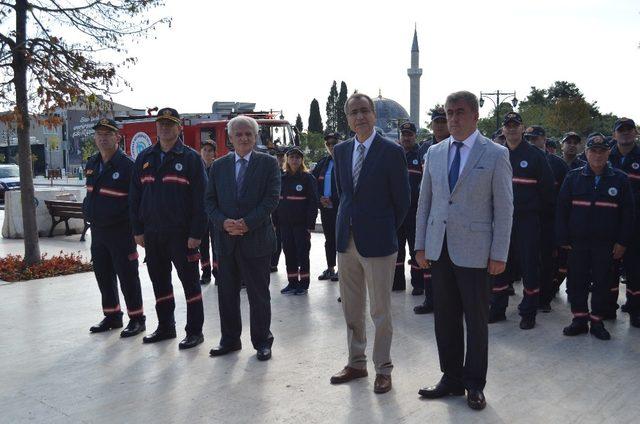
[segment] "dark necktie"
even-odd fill
[[[459,176],[461,158],[460,154],[460,150],[463,144],[462,142],[453,142],[456,149],[453,161],[450,168],[448,178],[449,182],[450,192],[453,192]]]
[[[365,149],[367,148],[362,144],[357,145],[357,152],[356,161],[353,170],[353,184],[354,188],[357,186],[364,159]]]
[[[236,179],[236,193],[238,197],[241,194],[245,177],[247,165],[247,160],[241,157],[238,161],[240,162],[240,166]]]

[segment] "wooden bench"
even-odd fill
[[[52,219],[52,225],[49,233],[49,237],[53,237],[54,228],[61,222],[65,222],[66,230],[65,235],[69,235],[73,234],[69,227],[68,220],[73,218],[82,219],[84,223],[84,227],[81,236],[80,241],[85,241],[85,235],[89,227],[89,225],[84,216],[81,202],[65,201],[60,201],[44,200]]]

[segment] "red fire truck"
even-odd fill
[[[218,158],[233,149],[226,131],[227,122],[232,118],[238,115],[246,115],[255,118],[259,125],[259,131],[256,149],[264,150],[299,145],[299,137],[295,128],[282,116],[282,112],[254,112],[255,103],[219,102],[214,102],[211,114],[182,114],[183,140],[185,144],[199,151],[201,142],[208,139],[213,140],[216,144]],[[116,118],[121,126],[120,132],[123,138],[124,149],[134,160],[141,151],[157,142],[155,117],[150,115],[146,117],[134,117]]]

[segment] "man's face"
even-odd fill
[[[347,118],[350,129],[360,136],[370,136],[374,129],[376,118],[375,112],[369,103],[366,98],[355,98],[350,100],[347,106]]]
[[[435,140],[438,141],[449,137],[449,130],[447,124],[447,119],[437,119],[431,122],[431,127]]]
[[[251,152],[256,143],[256,139],[257,135],[253,132],[253,128],[243,122],[239,122],[233,126],[233,130],[229,135],[232,144],[237,154],[243,157],[250,152]]]
[[[207,165],[210,165],[215,159],[216,155],[216,151],[210,144],[206,144],[201,147],[201,156]]]
[[[110,130],[103,127],[98,127],[95,132],[94,137],[96,145],[100,151],[111,151],[115,150],[118,142],[118,132]]]
[[[156,122],[157,135],[161,141],[170,142],[176,141],[180,133],[181,128],[179,124],[166,119],[162,119]]]
[[[335,145],[339,142],[334,138],[328,138],[325,142],[325,146],[328,153],[332,158]]]
[[[504,124],[502,130],[502,132],[505,137],[507,142],[516,143],[522,140],[522,136],[524,131],[524,126],[516,122],[511,121]]]
[[[461,100],[446,105],[447,124],[450,134],[457,140],[463,140],[470,136],[476,129],[479,116],[478,111],[473,111],[469,105]]]
[[[563,141],[562,144],[562,149],[563,155],[568,156],[575,156],[578,154],[578,150],[580,143],[580,141],[575,137],[569,137],[569,138]]]
[[[633,145],[638,134],[636,128],[631,126],[623,126],[613,133],[618,145],[626,147]]]
[[[416,135],[414,132],[405,130],[401,132],[400,140],[400,144],[402,145],[404,149],[409,150],[410,150],[415,146],[416,142]]]
[[[586,149],[586,155],[589,165],[592,169],[597,170],[603,169],[607,162],[609,157],[610,151],[609,149],[596,148]]]

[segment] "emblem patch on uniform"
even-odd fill
[[[616,196],[618,194],[618,190],[614,187],[612,187],[608,189],[608,194],[611,196]]]
[[[525,160],[524,160],[520,162],[520,167],[523,168],[527,168],[528,166],[528,162]]]
[[[419,161],[416,159],[414,159],[413,162],[414,165],[418,165]]]
[[[115,181],[116,180],[119,178],[120,174],[118,172],[114,172],[112,175],[112,177]]]
[[[298,185],[294,188],[297,189],[295,190],[299,192],[303,190],[303,186],[302,185]]]
[[[150,165],[149,161],[148,163],[147,161],[145,164],[144,162],[143,169],[143,170],[149,167]]]
[[[635,162],[631,164],[631,166],[634,170],[638,170],[640,168],[640,164],[636,162]]]
[[[175,164],[175,168],[177,171],[181,171],[183,169],[183,165],[181,163],[177,163]]]

